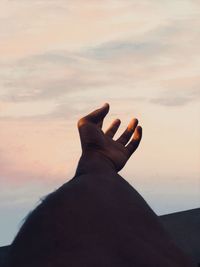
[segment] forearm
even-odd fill
[[[82,157],[79,162],[77,173],[81,170],[84,170],[86,176],[81,178],[90,183],[91,189],[95,191],[97,196],[102,200],[102,204],[105,203],[110,206],[110,214],[113,219],[118,221],[119,229],[122,225],[121,231],[123,234],[123,239],[128,234],[127,238],[133,238],[135,245],[137,238],[154,249],[157,249],[163,256],[163,260],[166,256],[166,263],[170,259],[175,266],[191,266],[193,265],[184,253],[178,249],[164,229],[160,222],[159,218],[142,197],[130,184],[113,169],[113,165],[107,162],[106,171],[105,173],[102,163],[99,158],[99,160],[95,162],[91,160],[89,165],[84,163],[86,157]]]
[[[85,175],[94,175],[99,174],[106,175],[107,177],[111,175],[111,176],[117,174],[117,172],[114,165],[111,160],[107,159],[104,155],[98,152],[98,153],[93,151],[93,152],[82,153],[82,154],[79,160],[76,171],[75,176]]]

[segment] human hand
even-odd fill
[[[114,140],[113,138],[119,127],[121,122],[119,119],[116,119],[104,133],[102,130],[103,121],[109,110],[109,104],[106,103],[104,106],[94,111],[82,118],[78,122],[78,126],[82,148],[83,155],[90,155],[94,158],[99,155],[110,161],[114,168],[117,172],[121,170],[125,165],[128,160],[137,148],[141,140],[142,136],[142,127],[138,126],[138,119],[132,119],[128,125],[126,129],[118,139]],[[132,140],[129,142],[130,138]]]

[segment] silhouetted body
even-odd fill
[[[90,114],[79,121],[79,128],[83,152],[74,178],[46,198],[30,215],[18,233],[12,245],[9,267],[91,267],[188,267],[194,266],[188,257],[175,246],[161,225],[158,217],[134,188],[117,173],[125,164],[128,159],[138,146],[142,136],[141,127],[137,126],[137,120],[131,122],[127,129],[116,142],[112,139],[119,126],[119,121],[112,124],[106,133],[101,130],[102,122],[108,111],[109,106],[107,105]],[[130,145],[125,146],[125,137],[129,140],[134,131],[135,133]],[[103,138],[105,134],[109,138],[113,142]]]

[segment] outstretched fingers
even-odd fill
[[[142,138],[142,128],[141,126],[137,126],[132,139],[130,142],[126,147],[128,151],[130,157],[132,155],[139,145],[140,142]]]
[[[109,128],[105,131],[105,135],[111,138],[113,138],[119,127],[121,123],[122,122],[118,119],[117,119],[113,121]]]
[[[136,119],[132,119],[128,126],[124,132],[122,134],[116,141],[124,145],[126,145],[129,141],[137,126],[138,122],[138,120]]]

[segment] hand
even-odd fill
[[[106,103],[103,107],[94,111],[86,116],[82,118],[78,121],[78,126],[82,148],[83,154],[89,154],[93,156],[100,155],[106,158],[112,163],[114,167],[117,172],[121,170],[124,166],[130,157],[136,150],[141,140],[142,136],[142,129],[138,124],[138,119],[132,119],[127,127],[127,128],[117,140],[112,139],[119,128],[121,121],[117,118],[104,133],[102,130],[103,121],[109,110],[109,104]],[[131,142],[129,141],[132,136]]]

